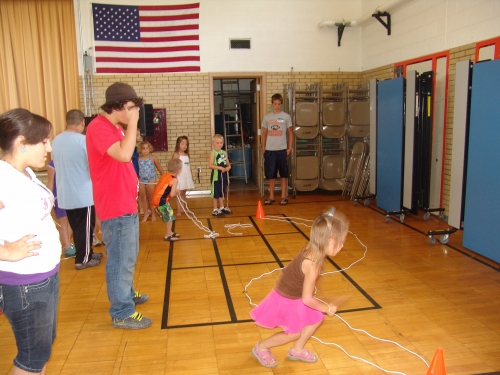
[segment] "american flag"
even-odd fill
[[[124,74],[131,73],[200,72],[199,36],[199,3],[163,6],[133,6],[100,4],[92,3],[93,14],[95,61],[96,73]]]

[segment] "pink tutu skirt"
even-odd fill
[[[318,310],[312,309],[305,305],[301,299],[290,299],[282,296],[273,289],[261,302],[258,306],[251,310],[250,315],[257,325],[266,328],[271,328],[282,327],[286,334],[300,333],[305,325],[313,325],[323,320],[324,314]]]

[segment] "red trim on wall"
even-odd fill
[[[495,46],[494,56],[494,60],[499,59],[500,59],[500,37],[495,38],[483,41],[477,42],[476,45],[475,58],[475,62],[477,62],[479,58],[479,51],[481,48],[493,45]]]
[[[436,60],[440,58],[445,57],[447,58],[447,61],[449,61],[449,51],[444,51],[424,56],[404,61],[400,62],[394,64],[394,68],[396,68],[400,66],[403,66],[403,76],[406,77],[406,69],[408,65],[412,65],[413,64],[422,62],[432,60],[432,68],[434,72],[435,70],[436,64]],[[446,70],[447,76],[448,78],[448,67]]]

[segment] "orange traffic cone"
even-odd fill
[[[258,201],[258,204],[256,214],[256,218],[261,219],[265,218],[265,214],[263,209],[261,201]]]
[[[443,349],[439,346],[436,351],[434,356],[427,373],[425,374],[428,375],[446,375],[446,372],[444,362]]]

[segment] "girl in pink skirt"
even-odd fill
[[[288,359],[313,363],[317,361],[318,357],[303,347],[321,324],[325,313],[329,315],[334,315],[337,309],[337,302],[327,304],[319,301],[313,296],[316,282],[321,272],[325,256],[335,256],[343,247],[348,230],[348,221],[345,215],[331,207],[317,217],[312,226],[309,242],[282,272],[273,289],[256,308],[250,312],[251,317],[259,326],[271,329],[277,327],[283,328],[283,332],[279,332],[256,344],[251,353],[263,367],[275,367],[278,363],[276,359],[270,352],[271,348],[289,343],[295,342],[288,352]]]

